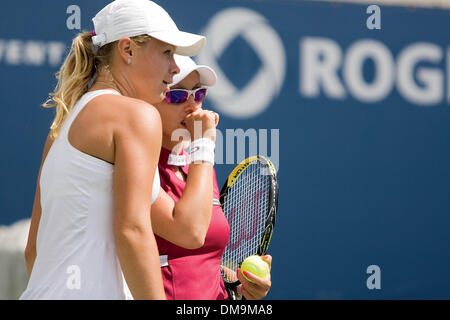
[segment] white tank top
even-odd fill
[[[72,123],[78,114],[89,101],[102,94],[119,94],[110,90],[97,90],[85,94],[78,101],[62,126],[58,138],[53,142],[42,167],[40,179],[40,196],[42,212],[36,242],[37,254],[27,288],[19,299],[133,299],[127,286],[116,254],[113,230],[113,177],[114,165],[80,151],[71,145],[68,140],[68,132]],[[151,202],[156,199],[160,186],[158,168],[154,179]]]

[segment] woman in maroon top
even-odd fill
[[[164,285],[167,299],[188,300],[199,299],[208,300],[227,299],[228,297],[221,275],[220,266],[222,256],[229,238],[229,226],[219,203],[220,195],[215,172],[213,167],[214,157],[213,148],[211,153],[211,146],[203,148],[203,157],[192,153],[193,146],[211,144],[214,148],[215,136],[215,128],[218,123],[218,115],[214,113],[213,127],[211,129],[210,117],[202,123],[202,137],[195,136],[193,118],[200,119],[199,114],[212,112],[201,108],[206,91],[201,89],[215,84],[216,76],[211,68],[204,66],[197,66],[191,58],[175,55],[175,60],[181,71],[175,76],[171,88],[172,94],[164,101],[156,106],[161,116],[163,128],[163,140],[159,163],[160,180],[162,191],[152,206],[152,224],[159,250]],[[246,280],[238,271],[237,276],[242,284],[238,289],[246,299],[260,299],[266,296],[271,285],[270,274],[264,279],[250,273],[245,274],[253,283]],[[194,138],[190,149],[191,154],[187,154],[178,138],[183,132]],[[193,175],[193,168],[199,165],[210,168],[199,174]],[[271,265],[272,258],[268,255],[263,257]],[[167,215],[167,206],[171,208],[172,215]],[[192,90],[187,93],[176,89]],[[189,159],[198,161],[190,163]],[[200,145],[197,141],[203,141]]]

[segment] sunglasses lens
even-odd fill
[[[205,99],[207,90],[206,88],[201,88],[203,89],[198,89],[195,93],[195,101],[197,102],[201,102]]]
[[[166,93],[166,102],[171,103],[177,104],[185,102],[187,100],[188,92],[181,90],[171,90]]]

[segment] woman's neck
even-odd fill
[[[94,91],[99,86],[113,89],[119,92],[121,95],[136,98],[136,93],[131,84],[123,74],[119,73],[114,73],[109,70],[107,74],[105,71],[100,71],[98,76],[95,80],[93,86]]]

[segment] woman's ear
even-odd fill
[[[126,64],[132,56],[133,54],[132,42],[130,38],[123,38],[119,40],[118,45],[118,50],[121,57]]]

